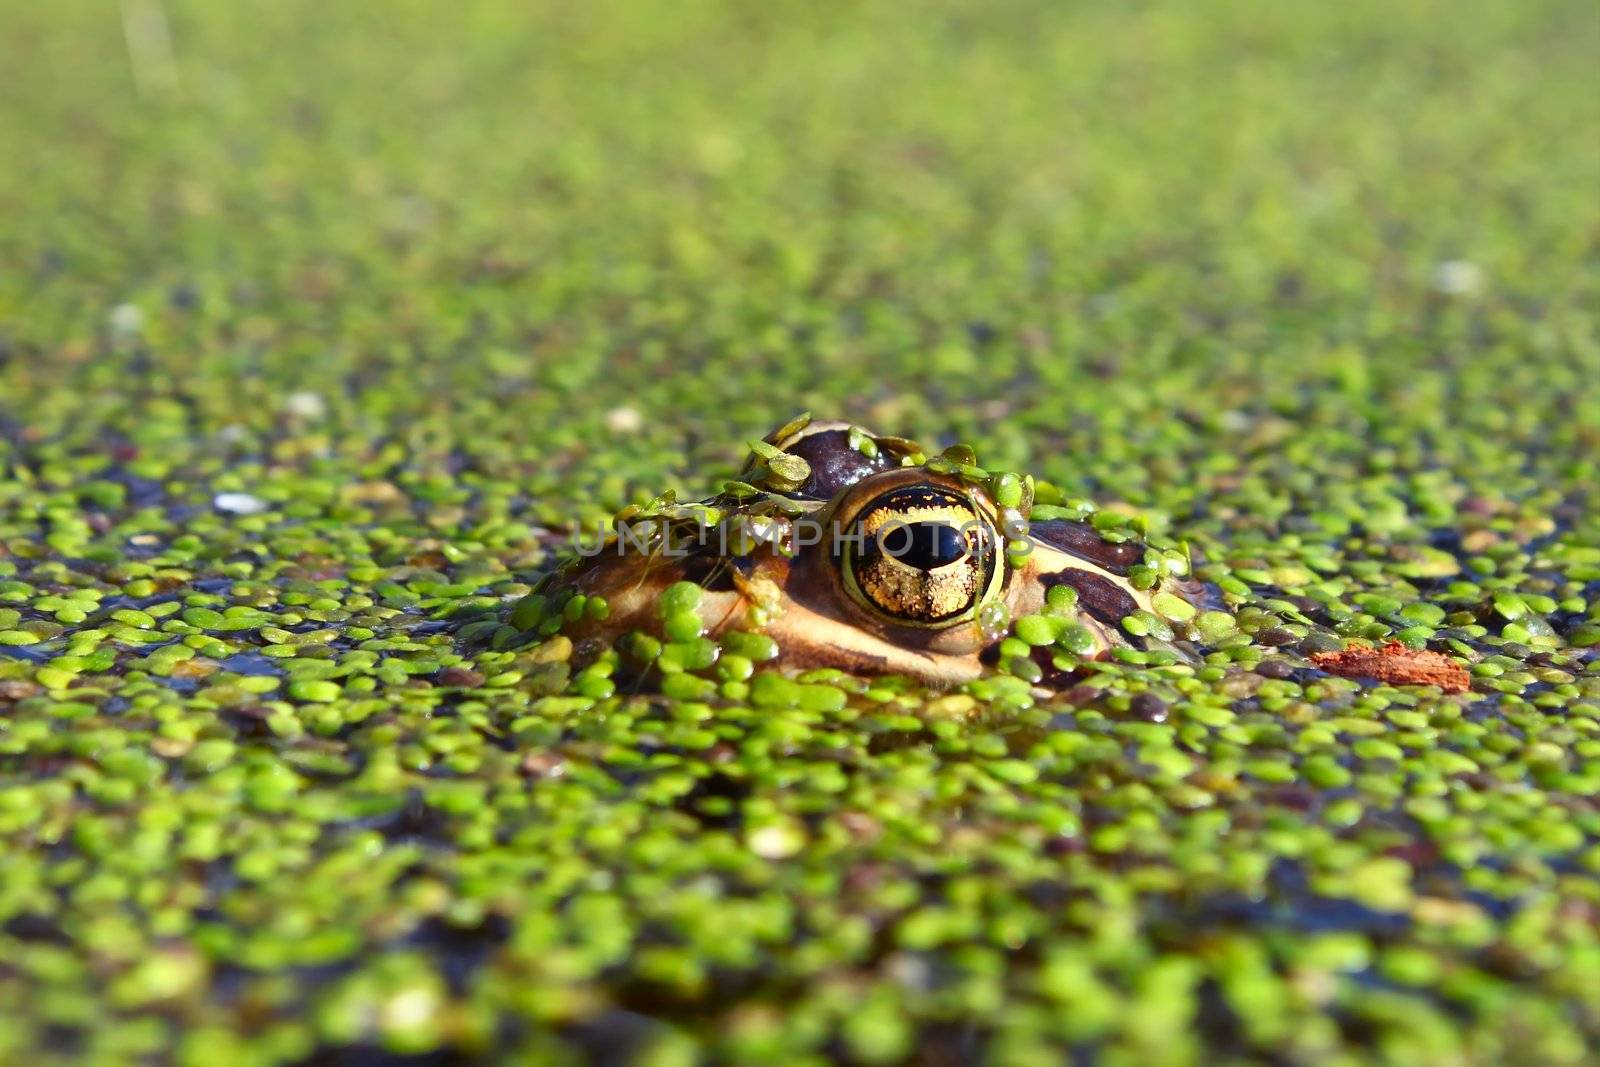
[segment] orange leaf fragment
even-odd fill
[[[1467,692],[1470,688],[1471,676],[1463,664],[1439,652],[1412,649],[1401,643],[1391,641],[1381,647],[1355,646],[1341,651],[1315,653],[1310,656],[1311,663],[1320,670],[1345,677],[1366,678],[1397,685],[1434,685],[1448,693]]]

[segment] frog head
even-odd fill
[[[1166,572],[1148,565],[1146,544],[1131,538],[1108,539],[1093,524],[1076,517],[1031,518],[1032,479],[980,470],[967,449],[930,457],[915,443],[842,422],[796,420],[755,443],[740,476],[715,497],[687,506],[670,501],[620,514],[616,532],[555,576],[539,595],[557,601],[576,595],[606,606],[566,622],[573,637],[614,640],[639,632],[667,641],[745,631],[764,633],[775,644],[780,665],[797,668],[832,667],[856,673],[908,675],[938,685],[976,678],[1014,619],[1062,604],[1074,654],[1087,659],[1148,640],[1127,631],[1122,620],[1152,610]],[[698,588],[690,617],[660,610],[667,589],[687,582]]]

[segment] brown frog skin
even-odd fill
[[[615,641],[633,630],[662,636],[658,599],[671,584],[689,580],[703,589],[697,609],[704,632],[714,639],[729,630],[758,630],[776,641],[781,666],[803,669],[830,667],[860,674],[899,674],[944,686],[972,679],[983,673],[982,653],[1004,636],[1009,620],[1039,612],[1053,584],[1075,588],[1078,620],[1093,640],[1086,659],[1135,642],[1119,626],[1125,615],[1152,608],[1154,590],[1137,589],[1128,576],[1146,553],[1140,542],[1110,543],[1086,522],[1055,519],[1027,524],[1022,509],[1002,509],[985,483],[963,476],[950,461],[925,461],[916,445],[903,439],[875,436],[847,423],[798,421],[771,434],[745,467],[744,478],[765,488],[741,499],[725,494],[704,503],[721,523],[708,531],[683,513],[652,528],[686,534],[670,552],[658,541],[614,536],[555,575],[546,592],[604,597],[610,615],[578,622],[565,630],[572,637]],[[739,533],[753,528],[771,539],[740,544]],[[1007,552],[1007,532],[1022,537]]]

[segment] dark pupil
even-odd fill
[[[877,536],[868,540],[865,553],[868,558],[885,554],[909,566],[926,571],[947,565],[961,559],[970,552],[965,537],[960,529],[941,522],[914,522],[906,524],[890,524]]]

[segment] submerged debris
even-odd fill
[[[1345,677],[1370,679],[1398,685],[1435,685],[1449,694],[1469,691],[1471,678],[1466,667],[1458,661],[1435,651],[1413,649],[1397,641],[1390,641],[1379,647],[1357,646],[1343,650],[1313,653],[1309,659],[1319,669]]]

